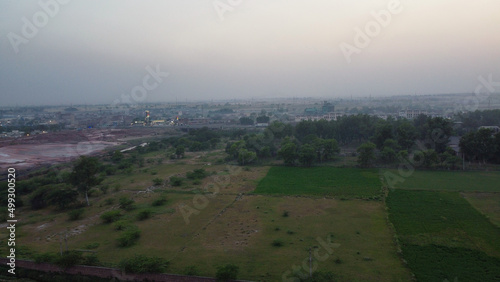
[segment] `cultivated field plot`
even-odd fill
[[[470,202],[472,206],[482,213],[488,218],[489,218],[492,223],[499,227],[500,227],[500,193],[475,192],[470,192],[468,193],[461,193],[462,196]]]
[[[493,281],[500,278],[500,228],[494,225],[482,214],[475,209],[457,192],[431,191],[416,191],[398,189],[390,191],[387,201],[389,212],[389,218],[395,227],[402,245],[403,255],[419,281],[442,281],[447,278],[451,282],[456,278],[460,281]]]
[[[329,196],[353,198],[360,198],[375,197],[381,193],[381,184],[378,173],[374,170],[365,169],[349,168],[321,167],[304,168],[292,167],[283,167],[279,166],[271,168],[266,176],[259,183],[254,193],[267,194],[296,195],[306,195]]]
[[[395,185],[398,188],[420,190],[432,190],[455,191],[463,191],[500,192],[500,171],[492,171],[488,172],[480,171],[414,171],[411,175]],[[394,170],[392,172],[398,175],[398,171]]]

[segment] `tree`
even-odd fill
[[[370,142],[366,142],[362,144],[357,148],[357,152],[359,153],[358,160],[358,164],[362,167],[369,167],[375,159],[375,152],[376,146],[374,143]]]
[[[302,146],[301,146],[299,150],[298,157],[300,163],[305,166],[311,166],[313,162],[316,158],[316,152],[315,148],[311,145],[310,144],[306,144]]]
[[[384,147],[381,152],[380,157],[380,159],[383,163],[390,164],[395,162],[397,157],[396,151],[390,147]]]
[[[246,117],[241,117],[240,120],[239,119],[241,125],[254,125],[254,120],[252,118]]]
[[[177,158],[181,158],[184,157],[185,151],[185,147],[182,145],[180,145],[176,147],[176,151],[175,153],[177,157]]]
[[[400,147],[404,149],[409,151],[414,144],[415,143],[416,135],[416,129],[410,122],[406,121],[397,127],[396,131],[396,135],[397,141]]]
[[[111,159],[114,163],[118,163],[122,160],[124,156],[123,157],[123,153],[118,150],[114,151],[114,152],[111,158]]]
[[[241,149],[238,153],[238,162],[241,166],[242,165],[248,164],[256,160],[257,157],[255,152],[251,151],[249,151],[246,149]]]
[[[268,116],[262,115],[263,116],[259,116],[256,118],[256,122],[259,123],[268,123],[270,119]]]
[[[490,158],[494,157],[496,150],[496,137],[492,137],[492,132],[490,129],[486,129],[482,128],[476,132],[471,132],[463,136],[460,141],[459,145],[461,150],[466,156],[470,160],[476,160],[481,161],[484,163]]]
[[[53,187],[49,193],[47,197],[48,197],[48,203],[52,205],[57,205],[59,209],[63,210],[69,206],[77,201],[78,196],[78,192],[65,186],[67,185],[65,184],[58,184],[57,187]]]
[[[278,152],[278,155],[284,159],[284,163],[287,165],[294,165],[295,162],[298,156],[297,155],[297,147],[294,142],[289,141],[284,144]]]
[[[81,156],[79,160],[75,164],[72,172],[70,176],[70,181],[72,185],[76,186],[78,191],[84,195],[88,206],[90,205],[88,198],[88,191],[93,187],[99,184],[103,180],[96,177],[96,175],[99,171],[99,162],[97,158],[91,157]]]
[[[382,149],[385,140],[390,139],[393,137],[392,132],[392,126],[386,122],[384,121],[380,121],[377,125],[375,130],[375,134],[373,137],[373,141],[378,149]]]

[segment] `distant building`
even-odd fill
[[[323,114],[330,113],[334,112],[335,106],[332,104],[326,101],[324,101],[324,103],[322,107],[322,112]]]
[[[420,115],[428,115],[428,112],[421,110],[410,110],[406,109],[408,110],[400,111],[399,116],[404,118],[411,119],[417,118]]]

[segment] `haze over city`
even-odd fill
[[[301,1],[297,0],[203,1],[54,1],[37,1],[1,1],[0,6],[0,95],[1,105],[30,105],[98,103],[110,104],[131,92],[150,73],[146,68],[168,73],[155,87],[148,91],[141,102],[162,102],[222,99],[243,99],[273,97],[354,97],[450,93],[472,93],[476,87],[478,76],[497,75],[500,64],[499,1],[442,1],[434,2],[410,1]],[[356,28],[363,31],[383,11],[388,11],[390,5],[396,8],[379,28],[373,30],[368,43],[361,48],[355,44]],[[344,43],[359,49],[347,59],[341,47]]]

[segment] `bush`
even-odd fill
[[[162,196],[163,197],[159,197],[161,198],[155,200],[152,202],[152,206],[160,206],[164,205],[167,201],[167,199],[166,198]]]
[[[170,178],[170,182],[172,186],[181,186],[183,182],[183,178],[178,177],[174,176],[173,176],[171,177]]]
[[[56,261],[57,257],[57,255],[53,253],[50,253],[46,252],[48,253],[37,254],[33,256],[35,263],[52,263]]]
[[[82,208],[78,208],[80,209],[71,210],[73,211],[68,212],[69,220],[73,221],[81,219],[84,212],[84,209]]]
[[[92,255],[85,256],[83,260],[82,264],[89,266],[100,266],[101,264],[99,260],[95,254],[90,254]]]
[[[137,215],[137,220],[145,220],[151,217],[152,213],[152,211],[148,209],[140,211]]]
[[[195,276],[199,276],[200,274],[200,273],[198,269],[195,265],[190,265],[192,266],[187,266],[184,270],[184,275]]]
[[[288,211],[284,211],[282,215],[284,217],[288,217],[289,216],[289,212]]]
[[[62,268],[66,269],[78,264],[82,263],[84,258],[83,259],[82,253],[81,253],[77,251],[67,251],[63,252],[62,256],[57,257],[54,263]]]
[[[117,220],[121,217],[121,215],[120,211],[116,210],[111,210],[113,211],[108,211],[103,213],[100,217],[104,222],[105,223],[111,223]]]
[[[155,186],[159,186],[162,185],[163,181],[161,178],[156,178],[151,181],[153,181],[153,185]]]
[[[120,231],[125,230],[129,225],[130,227],[130,222],[126,220],[119,220],[117,221],[113,224],[113,225],[115,229],[116,230]]]
[[[131,225],[125,229],[121,235],[117,240],[118,246],[121,247],[129,247],[135,244],[138,239],[139,239],[140,235],[141,232],[137,226],[133,225]]]
[[[276,247],[280,247],[284,246],[284,242],[283,241],[279,239],[275,239],[272,243],[272,246]]]
[[[131,258],[123,259],[119,264],[119,268],[126,273],[160,273],[165,271],[168,267],[169,263],[163,259],[158,257],[149,257],[141,255],[135,255]]]
[[[125,209],[123,210],[129,211],[135,209],[134,200],[130,198],[126,197],[121,197],[119,200],[120,208]]]
[[[91,243],[89,244],[88,244],[84,247],[87,249],[95,249],[99,247],[101,245],[98,243]]]
[[[226,264],[225,266],[219,267],[218,268],[216,273],[216,277],[217,281],[226,281],[233,280],[237,279],[237,276],[239,271],[239,267],[235,265],[231,264]]]
[[[195,169],[195,170],[191,172],[187,172],[186,175],[187,178],[193,180],[198,179],[202,179],[208,176],[208,174],[203,168],[201,169]]]
[[[114,204],[114,199],[113,198],[109,198],[105,200],[104,203],[106,205],[110,205]]]

